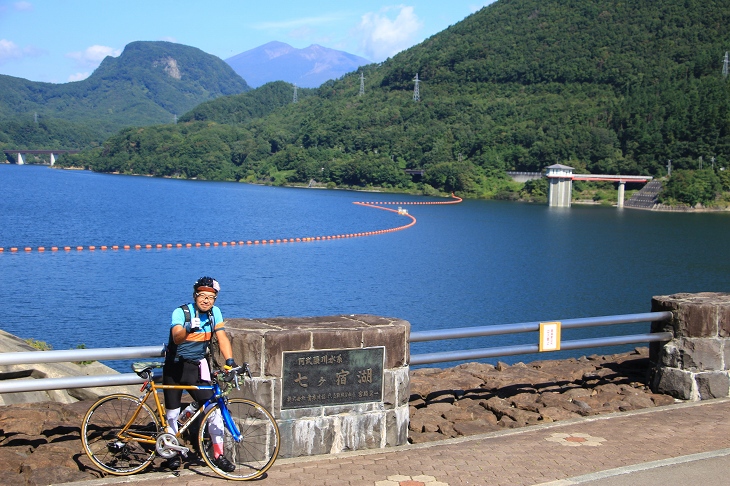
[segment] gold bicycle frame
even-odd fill
[[[157,392],[161,390],[204,390],[208,389],[213,390],[213,385],[158,385],[152,380],[147,380],[142,388],[147,390],[144,395],[131,418],[120,431],[118,438],[121,440],[135,440],[142,443],[156,444],[156,439],[150,436],[128,431],[130,427],[135,421],[144,405],[152,394],[154,396],[155,408],[160,420],[162,430],[166,430],[168,423],[166,416],[164,407]],[[205,407],[200,407],[196,411],[183,425],[174,436],[179,437],[202,411]]]

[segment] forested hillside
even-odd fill
[[[201,103],[221,96],[242,93],[251,89],[223,60],[192,47],[166,42],[132,42],[118,58],[107,57],[88,79],[62,84],[41,83],[8,76],[0,75],[0,142],[17,148],[78,148],[98,145],[109,136],[128,126],[140,126],[174,122],[174,117],[188,111]]]
[[[499,0],[455,25],[379,65],[370,65],[319,88],[314,96],[305,96],[258,119],[255,107],[235,97],[199,108],[174,127],[150,127],[118,134],[97,151],[69,157],[66,163],[101,170],[185,177],[270,181],[278,183],[316,181],[339,186],[378,186],[407,189],[458,191],[467,196],[490,197],[514,190],[504,176],[504,170],[538,171],[553,163],[564,163],[584,172],[665,175],[669,158],[675,171],[699,168],[700,158],[713,162],[716,172],[730,161],[730,81],[722,77],[722,58],[730,46],[730,1],[677,0],[621,2],[606,0]],[[197,150],[186,151],[169,143],[176,137],[198,139]],[[423,179],[414,181],[403,169],[425,169]],[[420,100],[414,100],[414,77],[418,74]],[[364,94],[360,96],[360,72],[365,76]]]

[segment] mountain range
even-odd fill
[[[186,123],[144,130],[127,130],[110,138],[100,152],[69,157],[69,163],[99,170],[181,177],[248,181],[279,184],[317,182],[336,187],[380,186],[431,193],[456,191],[470,197],[519,197],[504,174],[508,170],[537,172],[554,163],[570,164],[578,173],[664,175],[669,158],[674,172],[698,168],[698,160],[711,160],[720,168],[730,163],[730,82],[721,75],[722,58],[730,43],[730,0],[638,0],[618,3],[612,0],[498,0],[462,21],[379,64],[371,64],[322,85],[294,104],[291,89],[269,90],[266,105],[257,100],[261,88],[239,95],[223,97],[201,104],[183,117]],[[707,181],[697,181],[696,189],[717,186],[720,175],[712,173]],[[548,189],[534,183],[529,188],[536,195]],[[171,139],[181,140],[173,156],[169,149]],[[403,169],[417,170],[421,179],[413,179]]]
[[[124,127],[172,123],[181,115],[202,103],[223,96],[243,93],[272,81],[284,81],[304,88],[318,86],[328,80],[338,78],[368,61],[357,56],[316,45],[299,50],[280,42],[272,42],[230,58],[227,62],[193,47],[167,42],[138,41],[128,44],[120,56],[105,58],[97,69],[85,80],[62,84],[41,83],[0,74],[0,148],[80,148],[99,145],[102,141]],[[270,109],[270,95],[264,94],[255,113],[261,114]],[[289,90],[288,100],[292,99],[291,87],[276,87],[277,94]]]
[[[369,60],[346,52],[327,48],[315,44],[303,49],[297,49],[285,43],[273,41],[224,60],[254,89],[270,81],[284,81],[294,84],[299,87],[314,88],[318,87],[326,81],[339,78],[345,74],[354,71],[359,67],[371,63]]]
[[[120,56],[105,58],[97,69],[86,80],[61,84],[41,83],[0,74],[0,146],[5,142],[16,148],[78,148],[99,143],[123,127],[174,122],[176,116],[184,113],[201,103],[218,97],[246,92],[252,89],[225,62],[196,48],[168,42],[139,42],[129,43]]]

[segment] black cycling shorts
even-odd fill
[[[200,380],[199,363],[191,360],[167,361],[163,368],[163,384],[168,385],[210,385],[210,382]],[[163,390],[166,409],[170,410],[180,407],[182,394],[183,390],[167,390]],[[201,405],[205,403],[213,394],[212,390],[187,390],[190,395]]]

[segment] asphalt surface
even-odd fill
[[[263,478],[250,482],[263,486],[283,485],[384,486],[441,486],[486,485],[564,486],[578,484],[591,486],[654,485],[665,486],[695,484],[706,486],[730,484],[730,399],[717,399],[579,419],[416,445],[303,458],[279,459]],[[189,464],[176,475],[170,472],[149,472],[127,477],[110,477],[76,484],[91,486],[122,484],[193,486],[232,484],[202,465]]]

